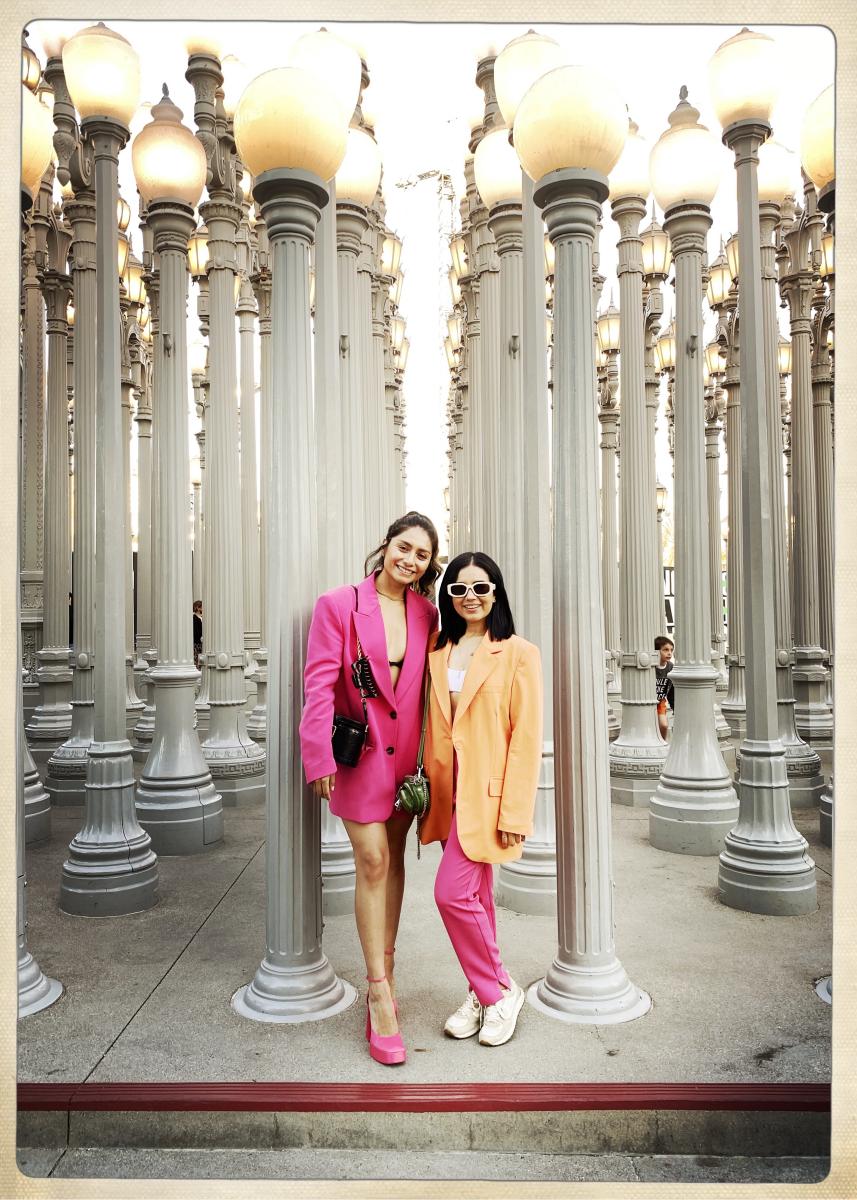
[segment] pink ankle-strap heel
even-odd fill
[[[377,1034],[372,1027],[368,993],[367,995],[367,1011],[366,1034],[369,1045],[370,1056],[376,1061],[384,1065],[397,1065],[403,1063],[406,1057],[406,1050],[400,1032],[386,1036]],[[367,982],[372,983],[386,982],[386,976],[378,978],[367,977]]]

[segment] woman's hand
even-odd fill
[[[313,780],[311,784],[313,791],[315,797],[329,800],[335,787],[334,781],[336,773]]]
[[[506,849],[510,846],[521,844],[525,841],[525,835],[499,830],[499,834],[502,848]]]

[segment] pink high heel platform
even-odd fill
[[[406,1050],[400,1033],[385,1036],[377,1034],[371,1025],[371,1015],[369,1007],[369,998],[367,993],[367,1011],[366,1034],[369,1045],[370,1056],[376,1061],[384,1065],[397,1065],[403,1063],[406,1058]],[[386,975],[379,978],[372,978],[367,976],[367,982],[372,983],[386,982]]]

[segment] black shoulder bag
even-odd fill
[[[364,748],[368,730],[367,698],[377,697],[379,693],[372,672],[370,661],[363,653],[358,635],[357,640],[357,657],[351,665],[352,681],[360,694],[364,719],[362,723],[343,715],[334,715],[332,730],[332,750],[335,761],[340,765],[355,766],[358,762]],[[357,609],[357,589],[355,586],[355,612]]]

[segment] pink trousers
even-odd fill
[[[501,960],[496,938],[496,920],[493,896],[493,864],[471,861],[462,850],[457,836],[456,815],[454,810],[449,836],[443,844],[444,849],[434,888],[435,900],[455,952],[470,986],[483,1006],[494,1004],[502,998],[501,984],[508,988],[511,982]]]

